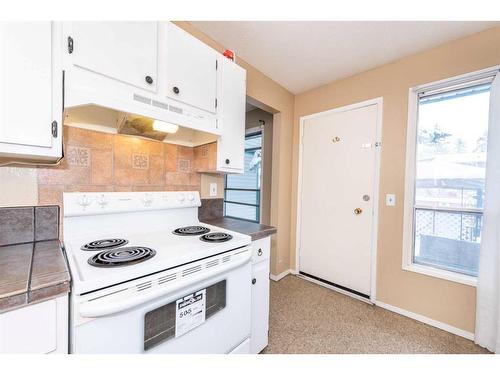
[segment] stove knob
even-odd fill
[[[151,206],[152,202],[153,202],[153,198],[151,194],[144,194],[143,198],[142,196],[142,201],[144,206],[147,207]]]
[[[84,210],[87,209],[85,208],[91,204],[91,198],[84,194],[78,198],[78,204],[83,207]]]
[[[194,201],[194,194],[190,193],[187,197],[189,201]]]
[[[178,194],[178,199],[181,203],[182,202],[186,199],[185,198],[184,194]]]
[[[103,194],[102,194],[97,198],[97,202],[101,208],[101,209],[105,209],[109,202],[107,197]]]

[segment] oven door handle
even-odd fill
[[[87,301],[80,304],[79,309],[79,315],[85,318],[95,318],[112,314],[127,310],[155,299],[161,297],[171,294],[189,286],[203,281],[207,279],[224,273],[241,266],[249,262],[251,258],[251,253],[249,250],[246,254],[242,254],[236,259],[218,267],[214,267],[212,271],[203,272],[197,275],[185,278],[171,284],[168,283],[164,286],[155,288],[149,292],[142,292],[131,294],[124,291],[126,293],[118,293],[110,295],[109,298],[104,297],[91,301]]]

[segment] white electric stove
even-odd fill
[[[251,240],[248,236],[198,222],[197,210],[201,203],[198,192],[128,192],[92,193],[64,193],[64,246],[72,277],[70,325],[70,350],[74,353],[211,353],[248,352],[250,330]]]

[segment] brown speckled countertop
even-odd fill
[[[232,231],[237,232],[251,236],[253,241],[259,239],[264,238],[271,235],[276,233],[277,229],[274,227],[262,224],[236,219],[225,217],[220,218],[216,218],[207,220],[204,220],[205,223],[223,228]]]
[[[247,221],[233,218],[223,217],[223,199],[219,198],[215,198],[213,199],[201,199],[201,205],[198,210],[198,217],[201,223],[202,222],[251,236],[252,240],[261,239],[276,233],[277,229],[274,227],[262,224]]]
[[[0,313],[68,293],[70,288],[70,276],[58,237],[58,223],[59,211],[57,206],[48,206],[46,207],[26,207],[0,208]]]

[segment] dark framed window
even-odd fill
[[[245,136],[245,170],[243,174],[228,174],[225,178],[224,201],[224,216],[256,222],[260,222],[260,205],[261,185],[262,163],[262,132],[251,133]]]

